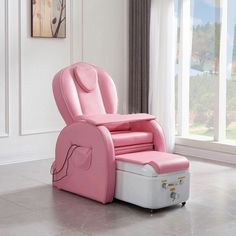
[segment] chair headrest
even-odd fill
[[[92,91],[96,88],[98,82],[98,78],[96,69],[90,65],[84,63],[82,67],[81,65],[74,68],[74,72],[76,80],[79,85],[84,91],[88,93]]]

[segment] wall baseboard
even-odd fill
[[[235,155],[223,152],[209,150],[191,147],[189,146],[181,145],[177,144],[176,146],[175,144],[175,148],[174,152],[181,155],[199,158],[202,159],[209,160],[226,163],[236,165],[236,157]]]
[[[44,155],[46,154],[39,155],[35,155],[29,154],[31,155],[27,154],[29,155],[19,156],[14,156],[14,157],[12,156],[4,158],[1,158],[0,165],[1,167],[2,165],[17,164],[27,162],[42,160],[51,159],[53,160],[54,156],[52,155]]]
[[[221,162],[229,164],[233,164],[236,165],[236,156],[232,154],[215,151],[208,150],[191,147],[182,145],[176,145],[175,148],[174,153],[182,155],[201,159],[214,161]],[[31,155],[33,154],[26,154],[23,156],[12,156],[4,157],[6,158],[1,157],[0,166],[3,165],[13,164],[20,163],[35,161],[39,160],[52,159],[54,158],[54,154],[49,155],[43,154]]]

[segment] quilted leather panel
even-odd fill
[[[139,132],[125,131],[122,131],[118,132],[112,132],[111,134],[114,146],[117,147],[126,146],[135,145],[139,144],[152,143],[153,139],[153,134],[150,132]]]

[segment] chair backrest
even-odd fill
[[[86,115],[107,114],[105,113],[113,114],[117,112],[117,105],[118,101],[116,88],[114,83],[110,76],[104,71],[96,66],[81,62],[72,65],[63,69],[56,74],[53,80],[53,91],[57,106],[63,118],[67,125],[68,125],[74,122],[76,117],[82,115]]]

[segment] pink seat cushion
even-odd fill
[[[148,164],[152,166],[156,171],[157,173],[161,174],[185,170],[189,168],[189,162],[185,157],[173,154],[166,153],[162,152],[152,151],[148,151],[144,152],[141,152],[125,154],[116,156],[116,160],[133,163],[143,165]]]
[[[139,132],[125,131],[121,131],[119,132],[115,132],[111,133],[112,138],[114,146],[115,147],[126,146],[139,144],[152,143],[153,139],[153,134],[150,132]]]
[[[130,130],[130,123],[128,122],[122,122],[120,123],[111,123],[103,125],[108,129],[108,130],[112,132],[113,131],[126,131]]]

